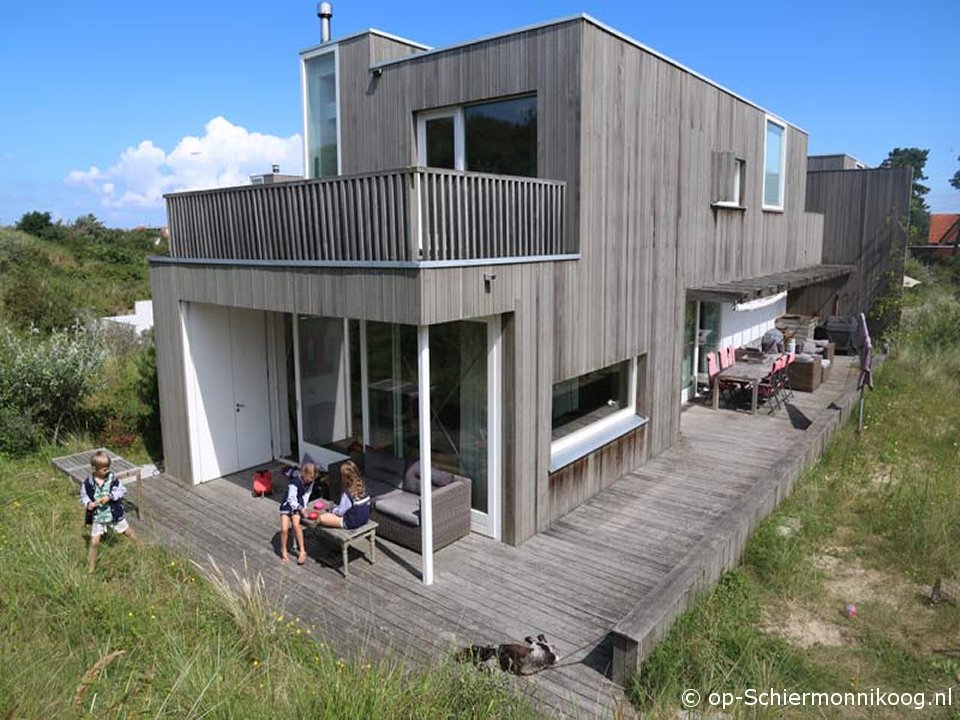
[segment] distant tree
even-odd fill
[[[953,176],[950,180],[950,183],[955,189],[960,190],[960,170],[957,170]],[[960,162],[960,156],[956,159]]]
[[[913,182],[910,209],[910,229],[908,237],[909,241],[914,244],[921,244],[926,243],[928,235],[930,218],[929,208],[924,197],[931,189],[927,186],[923,185],[921,181],[929,179],[924,173],[924,169],[929,153],[928,149],[914,148],[896,148],[891,151],[879,167],[910,167],[913,171]]]
[[[23,215],[15,227],[21,231],[39,237],[43,235],[45,231],[53,225],[50,212],[46,212],[32,211]]]

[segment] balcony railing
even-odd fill
[[[565,231],[565,182],[424,168],[411,168],[370,174],[172,194],[166,197],[170,235],[170,253],[173,258],[247,261],[448,262],[568,255],[577,252],[567,241]]]

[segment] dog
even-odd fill
[[[474,645],[462,648],[455,656],[458,662],[471,662],[483,669],[491,670],[497,665],[504,671],[518,675],[531,675],[553,666],[560,660],[560,655],[541,633],[536,639],[529,636],[525,638],[526,645],[519,643],[502,644],[494,646],[486,646]]]

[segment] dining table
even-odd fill
[[[758,404],[758,393],[760,382],[771,374],[776,356],[772,355],[751,355],[738,360],[732,365],[722,370],[713,377],[713,409],[719,409],[720,382],[725,381],[749,385],[751,392],[751,414],[756,416]]]

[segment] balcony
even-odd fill
[[[282,264],[391,264],[397,266],[460,265],[514,259],[525,261],[569,257],[577,252],[565,233],[565,182],[418,167],[366,174],[166,195],[172,259],[232,262],[262,262]]]

